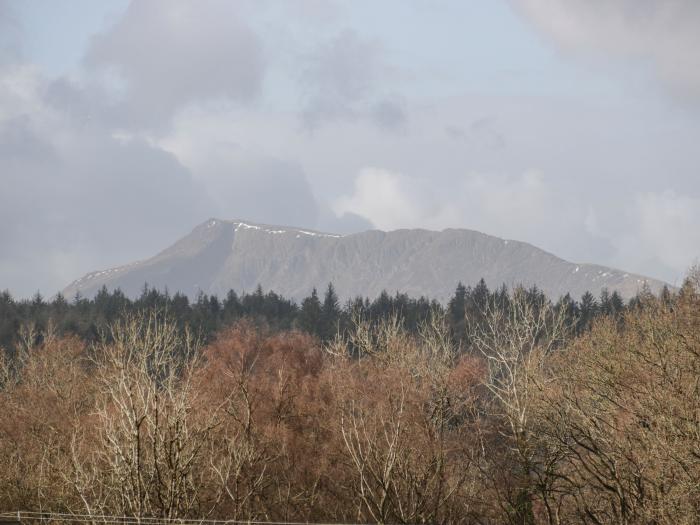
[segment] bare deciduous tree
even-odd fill
[[[111,510],[127,515],[178,518],[209,510],[199,508],[200,478],[208,463],[205,453],[214,428],[220,423],[216,409],[204,415],[195,413],[200,392],[194,388],[196,372],[201,365],[200,344],[188,331],[181,333],[176,324],[161,312],[150,311],[125,318],[114,324],[94,350],[93,366],[98,392],[95,410],[99,431],[90,437],[98,442],[91,456],[74,455],[74,471],[78,480],[75,485],[88,512]],[[79,443],[82,435],[76,434],[72,442]]]
[[[560,451],[562,459],[558,468],[560,503],[562,522],[587,520],[598,523],[695,523],[700,509],[700,369],[700,302],[697,297],[685,294],[672,307],[660,301],[647,302],[643,309],[626,316],[622,331],[614,322],[600,322],[588,336],[576,342],[565,357],[552,364],[558,369],[557,379],[544,394],[539,414],[541,435]]]
[[[547,453],[538,448],[536,435],[533,431],[532,413],[534,400],[545,378],[544,370],[548,357],[555,348],[563,345],[572,330],[567,324],[564,310],[556,310],[548,300],[532,301],[524,288],[516,288],[506,305],[487,304],[480,317],[468,320],[468,338],[472,348],[487,360],[488,374],[484,384],[493,396],[495,402],[492,407],[495,416],[504,422],[507,430],[503,434],[510,446],[512,457],[520,469],[513,474],[521,480],[516,485],[516,497],[509,505],[508,513],[515,522],[534,522],[533,497],[538,494],[542,497],[551,519],[552,512],[548,505],[548,494],[549,480],[541,475],[549,470]]]
[[[381,523],[399,522],[403,523],[422,522],[443,523],[469,519],[463,506],[455,513],[457,500],[463,505],[474,497],[472,480],[478,471],[471,465],[479,450],[475,443],[468,443],[456,422],[472,406],[470,394],[461,389],[472,385],[452,381],[457,354],[455,344],[451,339],[443,317],[433,316],[421,327],[417,337],[409,335],[395,317],[373,327],[364,322],[357,324],[349,340],[356,345],[360,342],[364,358],[357,362],[347,361],[343,372],[347,381],[337,383],[336,397],[340,403],[340,430],[346,454],[354,473],[350,480],[352,490],[357,497],[356,520],[368,519]]]

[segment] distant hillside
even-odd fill
[[[438,232],[419,229],[405,229],[388,232],[374,230],[344,236],[288,227],[257,224],[242,221],[211,219],[195,228],[191,233],[154,257],[124,266],[90,273],[68,285],[63,294],[71,298],[77,291],[89,297],[105,284],[109,289],[120,288],[129,296],[139,295],[144,283],[194,296],[199,292],[222,295],[229,290],[250,291],[259,285],[293,299],[302,299],[314,287],[322,289],[331,281],[342,299],[358,295],[374,297],[383,290],[404,292],[412,296],[425,295],[445,302],[452,294],[458,282],[473,283],[483,277],[490,287],[519,284],[536,285],[553,299],[568,292],[579,298],[586,290],[598,295],[603,288],[618,291],[625,299],[635,295],[645,282],[655,293],[665,284],[660,281],[597,265],[571,263],[524,242],[506,240],[466,229],[449,229]]]

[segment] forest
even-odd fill
[[[104,289],[93,298],[16,301],[7,293],[0,297],[0,414],[0,510],[51,511],[90,517],[109,515],[164,518],[291,522],[566,524],[570,523],[667,524],[697,523],[700,501],[700,272],[692,269],[682,287],[655,296],[645,289],[626,304],[616,293],[550,300],[535,288],[489,289],[483,281],[468,287],[460,284],[448,304],[386,293],[371,301],[360,297],[341,306],[331,284],[320,298],[315,291],[299,305],[272,292],[189,299],[146,288],[136,301]]]
[[[145,284],[139,298],[131,299],[118,289],[111,291],[104,286],[92,299],[76,295],[70,302],[60,293],[47,302],[39,293],[29,300],[15,300],[8,291],[0,292],[0,347],[12,353],[21,340],[31,339],[30,344],[38,343],[48,331],[53,335],[75,335],[88,342],[96,342],[111,324],[125,314],[151,309],[163,310],[177,325],[190,327],[207,343],[220,331],[241,319],[247,319],[274,332],[297,330],[305,332],[326,341],[347,330],[356,316],[377,322],[398,314],[404,327],[412,332],[435,312],[445,315],[452,335],[462,340],[466,318],[478,316],[488,304],[505,304],[510,294],[505,284],[492,292],[482,279],[472,287],[458,282],[454,295],[446,305],[424,297],[414,298],[399,292],[391,295],[385,291],[373,299],[358,297],[341,304],[331,282],[320,297],[316,288],[299,304],[272,291],[265,293],[260,285],[253,293],[237,293],[231,289],[224,298],[200,293],[192,302],[186,295],[153,288]],[[617,292],[603,291],[598,299],[588,292],[577,301],[568,295],[560,298],[554,307],[565,311],[568,321],[578,333],[587,329],[594,318],[600,315],[618,316],[639,302],[639,297],[633,298],[626,304]],[[545,296],[536,286],[526,290],[527,299],[534,303],[545,301]],[[670,296],[670,290],[665,288],[660,295],[667,300]]]

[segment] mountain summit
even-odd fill
[[[519,284],[536,285],[553,299],[568,292],[576,299],[588,290],[597,295],[603,288],[618,292],[625,298],[633,297],[646,282],[653,292],[665,285],[660,281],[597,265],[571,263],[527,243],[504,239],[465,229],[447,229],[439,232],[420,229],[402,229],[388,232],[373,230],[343,236],[304,229],[260,224],[236,220],[211,219],[197,227],[189,234],[152,258],[119,267],[90,273],[70,284],[63,292],[69,298],[78,292],[90,297],[103,285],[110,289],[119,288],[130,296],[138,296],[145,282],[156,288],[182,292],[192,297],[200,292],[223,295],[230,289],[250,292],[258,286],[297,300],[308,295],[313,287],[321,289],[332,281],[340,297],[347,298],[357,295],[375,297],[383,290],[404,292],[412,296],[424,295],[444,302],[452,295],[458,282],[473,284],[483,277],[490,287]]]

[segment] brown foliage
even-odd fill
[[[604,523],[696,523],[700,505],[700,302],[695,294],[689,294],[670,307],[653,300],[641,311],[628,316],[621,331],[611,322],[599,323],[589,335],[577,341],[551,362],[551,382],[543,393],[538,410],[539,432],[544,444],[557,458],[556,471],[558,479],[552,490],[558,508],[557,521],[564,523],[577,520]]]

